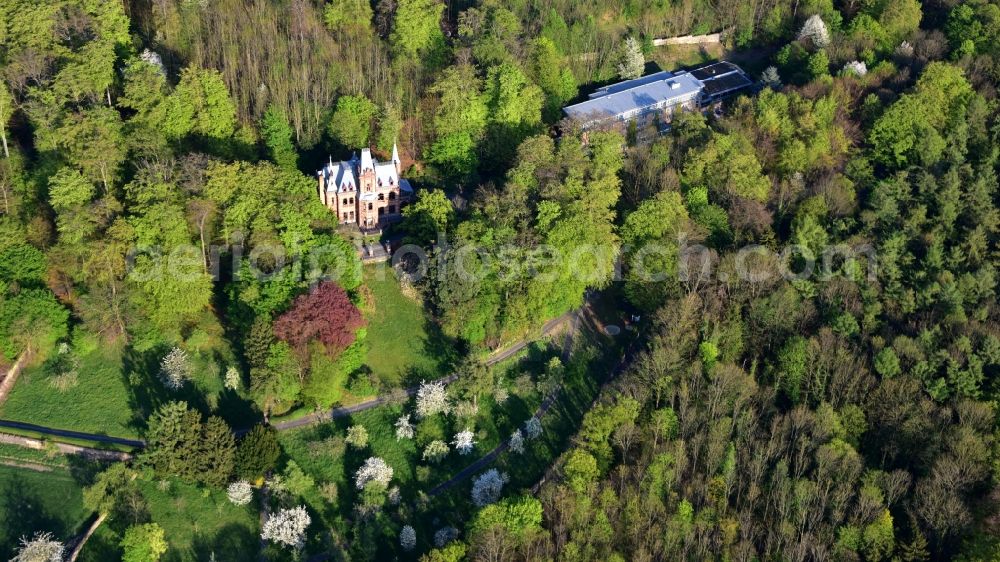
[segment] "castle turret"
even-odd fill
[[[397,176],[401,174],[401,162],[399,157],[396,143],[394,142],[392,151],[391,160],[394,165],[396,170]]]
[[[361,149],[361,157],[359,167],[359,176],[358,180],[364,192],[369,192],[373,191],[375,182],[375,168],[369,147]]]

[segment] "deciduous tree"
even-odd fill
[[[335,354],[347,347],[355,340],[355,332],[365,323],[360,312],[343,289],[335,283],[323,282],[310,292],[296,298],[290,309],[276,320],[274,324],[275,335],[280,339],[289,343],[301,356],[305,356],[308,343],[315,341],[323,345],[329,354]]]

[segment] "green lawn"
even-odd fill
[[[160,560],[164,562],[200,562],[213,559],[222,562],[240,562],[256,559],[259,546],[259,524],[257,503],[253,502],[247,506],[235,506],[228,501],[224,490],[211,490],[190,485],[175,480],[163,481],[144,480],[140,478],[137,482],[146,502],[148,520],[162,526],[169,548]],[[120,559],[122,554],[119,545],[124,527],[120,522],[110,521],[102,525],[81,552],[81,560],[89,562],[101,562]]]
[[[186,346],[192,362],[194,376],[191,382],[178,391],[168,391],[159,379],[159,361],[170,349],[165,345],[142,352],[116,344],[109,345],[87,336],[76,337],[69,356],[75,363],[75,379],[64,385],[56,374],[70,369],[64,364],[55,367],[58,357],[55,353],[45,363],[29,366],[22,372],[6,402],[0,408],[0,418],[57,428],[122,437],[138,437],[145,426],[145,419],[156,407],[170,400],[183,400],[206,413],[216,411],[235,427],[246,427],[255,422],[257,417],[241,394],[223,388],[222,375],[225,368],[234,362],[227,344],[219,338],[192,337]]]
[[[302,499],[319,520],[314,520],[314,526],[328,528],[340,544],[350,537],[353,526],[349,519],[356,519],[353,509],[359,498],[359,493],[354,484],[354,474],[368,456],[381,456],[395,470],[391,486],[399,486],[406,503],[415,500],[414,473],[417,451],[412,440],[395,441],[393,424],[398,416],[398,407],[386,406],[360,413],[351,420],[343,419],[310,427],[283,432],[278,436],[288,459],[293,460],[314,479],[317,489],[332,482],[337,488],[336,498],[331,502],[315,491]],[[372,528],[378,537],[365,547],[375,549],[379,555],[376,559],[391,559],[395,545],[394,534],[398,527],[380,516],[374,520]],[[340,441],[346,434],[347,426],[360,423],[369,431],[369,446],[361,451],[346,447],[329,447],[329,441]],[[323,547],[313,541],[307,548],[307,554],[325,551]]]
[[[418,439],[396,441],[394,423],[403,412],[412,412],[412,400],[403,405],[390,404],[367,410],[350,417],[279,433],[285,455],[314,479],[317,488],[330,483],[337,485],[336,498],[324,498],[316,492],[301,499],[332,533],[336,542],[370,543],[377,560],[399,557],[395,535],[403,524],[414,525],[418,536],[419,552],[424,552],[436,530],[449,524],[461,528],[475,510],[469,498],[471,479],[462,482],[448,492],[430,499],[425,494],[503,442],[534,413],[542,401],[535,384],[552,357],[559,355],[564,338],[556,336],[531,344],[524,352],[493,367],[510,392],[509,398],[499,405],[489,396],[481,396],[474,424],[477,442],[474,453],[462,456],[453,449],[441,463],[431,466],[421,460],[422,442],[439,438],[449,441],[467,424],[451,415],[439,415],[420,422],[413,420]],[[544,435],[528,443],[524,455],[503,454],[494,465],[511,476],[505,496],[531,486],[564,450],[619,355],[626,338],[615,340],[585,329],[586,336],[575,343],[576,351],[566,369],[563,391],[543,420]],[[382,513],[367,526],[363,538],[353,534],[357,529],[354,507],[360,499],[352,478],[368,456],[382,457],[395,470],[391,486],[399,486],[402,502],[399,508],[386,504]],[[359,452],[342,443],[350,425],[364,425],[369,435],[369,446]],[[394,280],[369,280],[369,284],[403,299]],[[308,550],[315,553],[322,548],[313,541]],[[375,302],[385,303],[385,296]]]
[[[370,297],[366,299],[367,339],[368,346],[367,365],[383,384],[388,387],[418,383],[421,379],[432,380],[447,374],[450,366],[456,357],[455,345],[442,335],[424,309],[420,300],[403,294],[392,270],[388,264],[377,264],[364,267],[364,282]]]
[[[123,374],[123,360],[120,348],[115,346],[99,346],[80,357],[76,385],[62,388],[53,385],[53,379],[42,364],[26,368],[21,374],[6,402],[0,408],[0,415],[3,419],[26,422],[52,427],[124,437],[134,437],[138,435],[129,386]]]
[[[163,527],[170,547],[160,562],[203,561],[211,559],[212,554],[217,561],[241,562],[256,559],[259,543],[259,516],[256,502],[243,506],[236,506],[229,502],[224,490],[204,489],[174,481],[165,486],[156,481],[141,481],[140,485],[148,503],[151,519]]]
[[[68,471],[56,469],[46,473],[0,465],[0,560],[10,560],[21,536],[32,536],[37,531],[51,532],[57,540],[65,540],[73,535],[84,525],[90,514],[82,505],[82,488]]]
[[[101,467],[72,456],[48,456],[43,453],[0,444],[0,560],[11,559],[21,537],[45,530],[61,541],[69,540],[84,530],[94,515],[83,506],[82,490]],[[213,552],[217,561],[241,562],[255,559],[258,549],[259,526],[256,502],[242,508],[230,504],[224,490],[209,490],[173,481],[164,487],[160,482],[139,479],[138,483],[147,503],[149,519],[163,527],[170,547],[161,562],[200,561],[209,560]],[[81,551],[81,562],[101,562],[121,559],[119,544],[122,527],[114,522],[105,522]],[[50,470],[43,472],[1,463],[28,463],[46,465]]]
[[[337,485],[337,498],[331,502],[314,493],[302,499],[326,526],[342,536],[352,528],[347,519],[357,519],[352,510],[360,498],[354,484],[354,474],[368,456],[382,457],[395,470],[391,486],[399,486],[403,511],[387,505],[370,530],[377,559],[390,559],[397,556],[395,534],[404,522],[415,527],[426,545],[436,529],[451,521],[462,521],[471,514],[470,507],[458,499],[456,507],[443,510],[444,519],[435,522],[436,512],[418,507],[415,514],[412,506],[440,506],[442,502],[422,503],[421,496],[494,448],[531,415],[540,403],[541,396],[529,384],[526,392],[512,393],[505,403],[498,405],[489,397],[480,398],[479,411],[474,422],[477,444],[471,455],[460,455],[454,449],[439,464],[429,465],[421,459],[422,449],[415,439],[396,440],[394,423],[403,412],[412,412],[412,401],[404,405],[387,405],[364,411],[350,417],[280,433],[279,438],[288,461],[292,460],[314,479],[317,487],[330,483]],[[520,375],[536,373],[557,350],[541,342],[517,359],[510,359],[494,367],[509,385]],[[448,442],[466,425],[452,416],[438,415],[419,423],[412,419],[420,439],[421,426]],[[349,427],[356,424],[364,426],[369,434],[369,446],[360,451],[341,445]],[[328,446],[331,441],[340,442],[340,447]],[[468,491],[459,485],[464,498]]]
[[[566,367],[562,389],[542,419],[543,433],[538,439],[527,441],[523,455],[508,451],[502,454],[492,466],[508,474],[510,480],[504,491],[505,496],[526,490],[539,481],[546,471],[566,449],[600,389],[619,361],[626,347],[635,335],[627,331],[617,338],[611,338],[598,331],[598,327],[583,322],[573,345],[573,354]],[[451,521],[464,521],[473,508],[469,494],[472,482],[471,478],[433,500],[433,507]],[[552,353],[552,347],[563,342],[561,336],[547,347],[533,345],[526,357],[516,364],[509,364],[507,377],[514,377],[519,372],[539,373]],[[603,323],[619,323],[622,315],[613,298],[606,296],[594,303],[593,309]],[[531,401],[533,412],[537,402]]]

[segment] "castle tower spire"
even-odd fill
[[[394,165],[396,170],[397,176],[401,173],[401,162],[398,153],[396,142],[394,141],[391,158],[391,160]]]

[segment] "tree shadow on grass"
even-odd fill
[[[66,455],[65,458],[67,462],[70,475],[74,480],[78,484],[82,487],[90,486],[95,480],[97,474],[104,470],[110,463],[88,458],[82,455]]]
[[[428,316],[424,317],[423,332],[427,335],[423,340],[423,353],[433,360],[435,372],[429,372],[421,369],[411,368],[404,374],[403,383],[407,386],[417,385],[422,380],[432,380],[446,376],[451,373],[457,364],[468,352],[464,343],[456,338],[452,338],[444,334],[438,324]]]
[[[213,559],[219,562],[243,562],[256,559],[256,554],[259,544],[259,537],[247,527],[239,524],[227,524],[211,537],[199,536],[193,541],[192,550],[196,560],[209,560]],[[180,558],[170,558],[169,551],[163,560],[180,560]]]
[[[134,414],[130,425],[141,433],[146,429],[146,420],[157,408],[171,401],[184,401],[191,407],[205,414],[211,413],[211,409],[202,394],[194,384],[189,383],[174,392],[166,388],[159,376],[161,359],[171,350],[168,345],[161,345],[143,352],[129,348],[123,355],[123,376],[129,391],[129,405]]]
[[[249,428],[261,421],[262,417],[259,411],[249,402],[233,390],[225,389],[218,397],[217,409],[215,413],[221,417],[235,430]]]
[[[521,368],[536,375],[543,373],[552,357],[558,356],[560,350],[547,340],[541,340],[530,343],[527,348],[527,354],[519,363]]]
[[[76,530],[55,514],[50,512],[42,506],[42,501],[31,492],[31,486],[18,475],[14,474],[0,483],[0,511],[3,515],[4,526],[0,528],[0,559],[7,560],[11,559],[20,542],[21,537],[31,537],[37,532],[49,532],[58,540],[63,541],[72,535]]]
[[[119,537],[106,525],[102,525],[88,540],[86,544],[80,553],[79,562],[101,562],[113,560],[120,560],[123,553],[119,543]]]
[[[513,431],[521,426],[530,417],[534,414],[534,410],[531,406],[523,397],[516,395],[511,395],[501,404],[494,407],[494,412],[498,413],[494,417],[494,425],[501,434],[501,441],[507,438]]]

